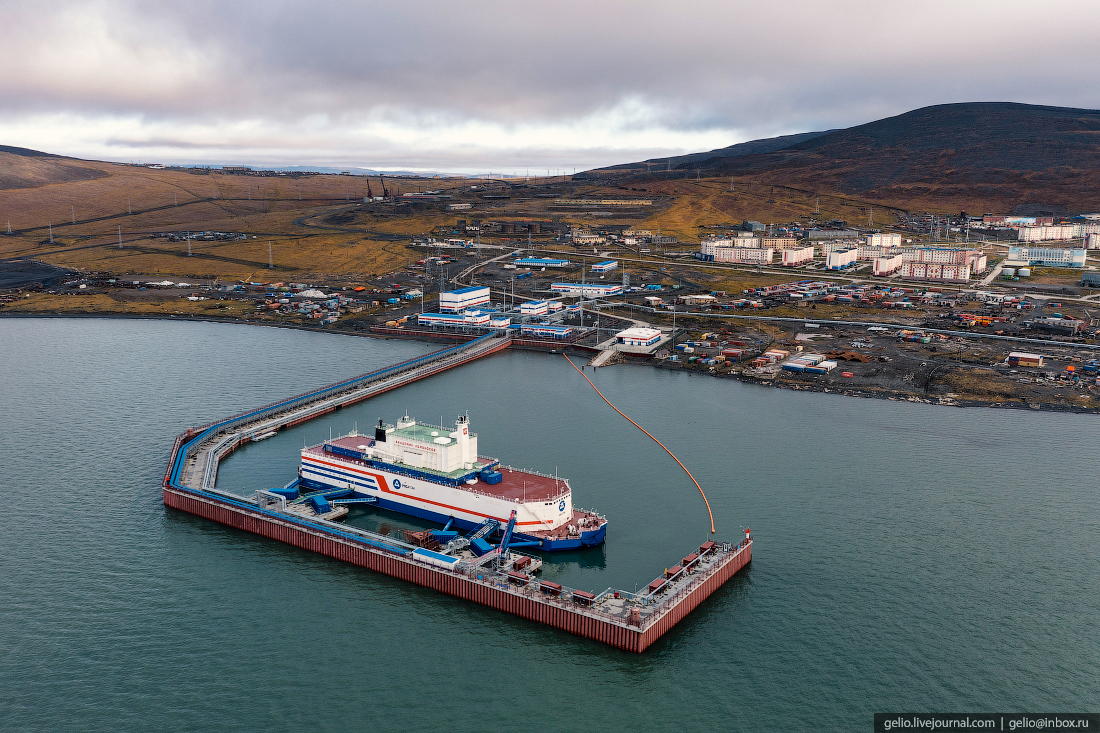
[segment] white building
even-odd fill
[[[609,260],[591,265],[591,271],[597,273],[605,273],[613,271],[619,267],[618,261]]]
[[[615,339],[617,343],[630,346],[650,346],[657,343],[661,338],[661,331],[657,329],[636,327],[632,327],[616,334]]]
[[[869,247],[877,247],[896,248],[901,246],[902,242],[902,238],[901,234],[891,233],[880,233],[867,236],[865,244]]]
[[[891,257],[881,257],[873,259],[873,274],[876,276],[884,276],[892,274],[901,270],[905,260],[903,255],[899,253]]]
[[[858,257],[858,249],[853,248],[845,250],[836,250],[832,251],[827,254],[826,265],[827,269],[834,270],[838,270],[851,265],[857,261]]]
[[[554,283],[550,286],[552,291],[568,297],[577,297],[596,298],[613,296],[623,294],[623,286],[616,284],[601,284],[591,283],[587,284],[575,283]]]
[[[1018,241],[1066,241],[1085,237],[1091,234],[1100,233],[1100,223],[1089,222],[1084,223],[1052,225],[1021,226],[1018,230]]]
[[[774,253],[772,249],[755,248],[736,246],[732,247],[724,247],[716,249],[714,259],[717,262],[751,264],[770,264]]]
[[[782,251],[784,250],[797,249],[801,248],[800,240],[794,237],[760,237],[756,246],[763,248],[769,248]]]
[[[797,249],[785,249],[781,250],[781,264],[784,266],[797,266],[812,261],[814,254],[814,246],[809,246]]]
[[[908,279],[929,280],[943,282],[965,282],[969,280],[971,273],[969,265],[930,263],[910,261],[904,261],[900,270],[900,277]]]
[[[544,315],[549,312],[549,304],[545,301],[529,301],[520,304],[519,310],[522,316],[531,316]]]
[[[1088,250],[1081,248],[1042,248],[1011,246],[1007,258],[1008,262],[1042,266],[1084,268]]]
[[[475,287],[460,288],[453,291],[441,293],[439,307],[442,312],[459,313],[469,308],[481,305],[487,305],[490,301],[490,289],[486,287]]]

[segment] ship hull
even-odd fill
[[[405,500],[397,500],[385,492],[372,488],[384,483],[378,479],[391,478],[386,472],[374,470],[361,472],[361,476],[369,475],[375,477],[373,484],[355,485],[360,482],[349,482],[347,474],[339,478],[323,476],[316,472],[304,470],[299,485],[308,490],[338,490],[352,488],[377,498],[377,508],[441,524],[451,523],[456,529],[470,530],[480,525],[486,515],[464,516],[465,512],[441,510],[426,506],[424,502],[411,503]],[[606,535],[606,523],[595,529],[583,530],[576,536],[547,538],[517,530],[514,534],[514,542],[539,542],[538,549],[544,551],[565,551],[597,546],[603,543]],[[454,491],[444,487],[439,487],[439,492]],[[506,519],[494,517],[503,523]]]

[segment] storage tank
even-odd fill
[[[1003,268],[1002,273],[1005,278],[1013,278],[1016,274],[1016,270],[1013,268]]]
[[[1029,277],[1031,274],[1031,268],[1019,268],[1017,273],[1019,277]]]
[[[533,234],[541,233],[541,227],[540,223],[534,222],[530,222],[532,223],[528,223],[528,231]]]
[[[501,233],[515,233],[515,223],[501,223]]]

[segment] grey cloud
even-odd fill
[[[470,123],[561,128],[581,119],[615,113],[621,130],[724,131],[746,138],[856,124],[928,104],[953,101],[1004,100],[1087,107],[1100,106],[1100,92],[1093,83],[1100,52],[1090,38],[1100,12],[1094,3],[917,2],[905,5],[857,0],[834,2],[583,2],[567,0],[543,4],[506,2],[305,2],[300,0],[174,3],[127,0],[58,3],[48,13],[30,3],[13,0],[0,9],[0,22],[17,29],[0,51],[0,121],[47,113],[143,118],[151,124],[212,127],[244,121],[270,125],[273,139],[318,119],[326,130],[350,129],[381,121],[426,131],[452,129]],[[572,156],[596,163],[616,162],[629,152],[578,139]],[[1041,42],[1036,32],[1058,17],[1074,21],[1057,29],[1058,43]],[[218,144],[149,133],[176,143],[152,147],[210,149]],[[495,156],[482,140],[476,154]],[[282,141],[288,155],[294,155],[294,141]],[[142,136],[114,137],[140,145]],[[378,154],[392,147],[378,141]]]

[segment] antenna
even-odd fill
[[[128,213],[132,215],[132,210],[131,201],[129,197],[128,198]]]
[[[8,234],[12,234],[12,230],[10,222],[10,220],[8,220],[7,225],[7,232]]]
[[[72,223],[75,224],[75,208],[72,204],[71,207]]]
[[[118,245],[121,250],[122,247],[121,228],[119,224],[118,229],[118,235],[119,245]]]
[[[52,223],[48,223],[49,231],[49,241],[51,244],[54,242],[52,232]]]
[[[269,270],[274,268],[273,262],[272,245],[273,244],[271,240],[269,240]]]
[[[186,238],[187,242],[188,250],[188,257],[192,257],[191,241],[190,232],[187,232]]]

